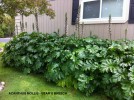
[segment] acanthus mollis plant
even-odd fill
[[[8,66],[13,67],[22,71],[25,73],[40,73],[47,80],[55,83],[59,86],[66,87],[72,87],[86,94],[86,95],[90,95],[94,93],[100,93],[104,94],[110,98],[114,100],[133,100],[134,96],[134,41],[127,41],[127,45],[125,41],[115,41],[107,40],[97,38],[92,36],[93,37],[82,38],[84,39],[70,37],[66,36],[60,36],[56,33],[50,34],[46,34],[34,32],[30,34],[24,32],[14,37],[10,42],[6,44],[2,57],[3,62]]]
[[[68,21],[67,12],[65,15],[65,36],[67,36],[68,32]],[[59,33],[59,32],[58,31],[58,33]]]
[[[76,26],[75,24],[76,30],[75,28],[77,35],[77,37],[80,38],[80,7],[79,5],[78,12],[76,20],[76,24],[75,22]]]
[[[112,42],[112,37],[111,28],[111,24],[112,18],[110,13],[108,23],[109,26],[108,27],[109,37]]]

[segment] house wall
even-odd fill
[[[52,9],[54,9],[56,15],[54,19],[50,19],[48,16],[44,15],[39,15],[39,28],[40,32],[47,33],[52,33],[52,32],[60,30],[60,34],[64,34],[65,28],[65,14],[67,11],[68,19],[68,31],[69,35],[73,34],[75,31],[75,26],[73,25],[71,25],[72,15],[72,0],[50,0],[50,2],[52,5]],[[126,27],[128,29],[128,33],[127,38],[131,40],[134,39],[134,24],[128,24],[128,22],[121,24],[113,24],[111,25],[112,35],[112,39],[123,39],[125,36],[125,31]],[[94,35],[96,35],[100,37],[101,38],[109,38],[108,31],[108,24],[91,24],[89,25],[84,25],[84,36],[89,36],[92,31],[93,36]],[[35,19],[33,15],[28,16],[30,17],[26,17],[25,16],[24,21],[27,22],[27,25],[29,27],[25,28],[26,31],[31,32],[33,31],[32,24],[35,23]],[[22,18],[20,17],[19,17],[20,19]],[[17,21],[16,22],[18,25]]]
[[[15,17],[15,34],[17,34],[21,32],[20,24],[21,18],[19,15]]]

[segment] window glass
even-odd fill
[[[107,17],[110,15],[113,17],[122,17],[123,7],[123,0],[102,0],[102,7],[101,16],[102,18]]]
[[[100,0],[95,1],[85,2],[84,1],[83,15],[83,19],[95,18],[99,18],[100,10]]]

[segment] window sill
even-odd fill
[[[80,24],[84,23],[85,24],[96,24],[109,23],[109,19],[100,19],[96,20],[90,19],[91,20],[83,19],[81,21],[80,19]],[[129,20],[127,19],[115,19],[111,20],[111,23],[125,23]]]

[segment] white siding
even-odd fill
[[[46,33],[50,33],[60,30],[60,34],[64,34],[65,28],[64,29],[65,23],[65,14],[67,11],[68,17],[68,28],[69,34],[73,34],[75,31],[75,26],[73,25],[71,25],[72,15],[72,0],[51,0],[50,2],[52,5],[52,9],[54,9],[56,15],[54,19],[49,19],[51,18],[45,15],[39,15],[39,28],[40,32]],[[112,35],[112,39],[120,39],[124,38],[125,30],[127,27],[128,31],[128,39],[134,39],[134,24],[128,24],[127,22],[124,24],[113,24],[111,25]],[[85,25],[84,28],[84,36],[89,36],[90,34],[91,31],[93,35],[96,35],[100,37],[101,38],[109,38],[108,29],[108,24],[91,24],[89,25]],[[35,23],[35,19],[33,15],[31,15],[29,16],[24,18],[24,23],[27,22],[27,29],[25,29],[26,31],[31,32],[33,31],[32,26],[33,23]],[[19,17],[17,17],[16,20],[16,25],[19,25],[19,21],[18,20],[20,20]]]
[[[21,17],[19,15],[15,17],[15,34],[17,34],[21,32],[20,23]]]

